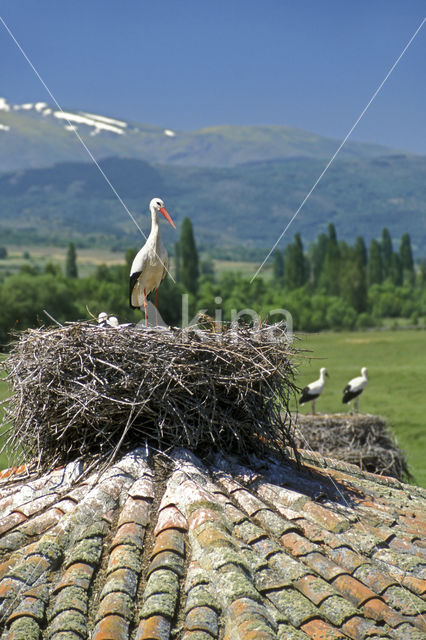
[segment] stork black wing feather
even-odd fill
[[[348,384],[344,389],[342,402],[345,404],[349,402],[360,395],[362,393],[363,389],[362,389],[355,391],[351,390],[350,386]]]
[[[309,393],[309,388],[308,386],[303,389],[300,397],[299,402],[301,405],[307,402],[312,401],[319,397],[319,394],[315,394]]]

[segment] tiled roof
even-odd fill
[[[265,460],[253,458],[247,468],[231,457],[217,454],[207,466],[186,450],[173,451],[168,466],[142,448],[129,453],[102,475],[79,479],[82,466],[74,463],[42,477],[25,476],[25,468],[0,475],[0,640],[85,640],[169,640],[273,640],[401,639],[418,640],[425,638],[426,492],[393,479],[361,472],[357,467],[302,452],[303,467],[269,458]]]

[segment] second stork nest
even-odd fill
[[[284,330],[277,325],[256,328],[230,327],[219,334],[197,330],[169,330],[158,328],[123,327],[118,329],[102,328],[85,323],[72,323],[62,328],[30,329],[20,334],[4,363],[12,389],[6,416],[12,425],[8,443],[9,450],[24,453],[26,459],[35,459],[41,468],[50,467],[72,460],[99,457],[112,459],[120,450],[147,443],[163,451],[172,446],[185,446],[203,456],[213,449],[245,454],[273,445],[282,451],[292,443],[288,402],[294,390],[291,341]]]
[[[379,416],[366,414],[340,414],[320,415],[298,414],[295,436],[297,447],[308,448],[323,455],[357,465],[363,470],[382,475],[391,476],[401,480],[410,480],[411,478],[404,452],[399,448],[385,420]]]

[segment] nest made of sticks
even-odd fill
[[[297,447],[308,448],[323,455],[357,465],[363,470],[379,474],[407,480],[411,478],[404,452],[397,445],[385,420],[379,416],[366,414],[346,414],[316,415],[298,414],[295,435]]]
[[[114,459],[118,452],[146,443],[163,451],[172,446],[185,446],[202,456],[214,449],[246,454],[273,446],[283,453],[288,445],[293,445],[288,405],[295,388],[292,357],[295,352],[290,338],[280,325],[253,328],[237,326],[225,327],[220,334],[202,330],[129,327],[103,328],[86,323],[69,323],[65,327],[32,329],[20,333],[4,363],[12,389],[5,418],[12,424],[7,445],[12,452],[23,450],[26,460],[36,460],[39,468],[51,467],[71,460],[97,457]]]

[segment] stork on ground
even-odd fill
[[[353,400],[355,400],[354,404],[354,408],[355,412],[358,412],[358,405],[359,397],[365,388],[368,382],[367,372],[367,368],[363,367],[361,370],[361,376],[351,379],[344,389],[342,403],[347,404]]]
[[[158,310],[158,289],[161,282],[168,272],[168,255],[161,239],[158,218],[158,211],[162,214],[175,229],[176,227],[165,207],[163,201],[159,198],[153,198],[150,203],[149,207],[151,212],[151,230],[146,242],[134,258],[131,268],[130,275],[129,300],[131,308],[142,308],[143,304],[145,315],[145,326],[147,326],[147,296],[151,291],[155,290],[155,301],[156,315]]]
[[[328,374],[325,368],[320,368],[320,377],[316,380],[305,387],[302,391],[299,401],[300,405],[302,405],[308,402],[312,402],[312,413],[315,414],[315,403],[318,398],[321,394],[324,388],[325,384],[325,377],[328,377]]]

